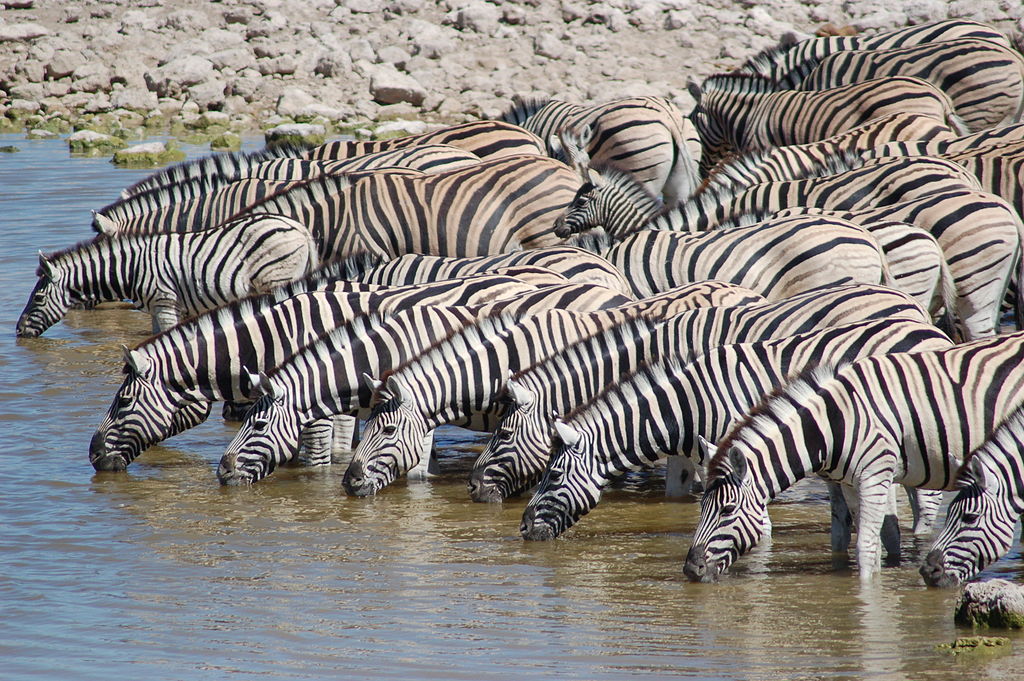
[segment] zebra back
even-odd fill
[[[520,155],[539,155],[544,153],[544,145],[536,136],[517,125],[502,121],[476,121],[442,128],[415,135],[409,135],[386,140],[368,141],[337,140],[306,151],[301,157],[313,160],[334,160],[347,159],[366,154],[405,148],[416,145],[441,144],[452,146],[469,152],[481,159],[492,159]]]
[[[1024,59],[1012,48],[980,39],[961,39],[881,50],[845,50],[832,53],[822,58],[800,84],[801,90],[819,90],[856,82],[900,75],[917,77],[930,82],[949,96],[955,112],[972,132],[1018,122],[1024,109]]]

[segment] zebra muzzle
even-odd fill
[[[707,563],[706,556],[706,545],[694,545],[688,551],[683,568],[684,575],[692,582],[700,582],[709,583],[717,581],[718,574],[715,565]]]
[[[955,575],[947,571],[945,567],[945,556],[943,552],[937,548],[929,552],[919,569],[919,571],[926,585],[934,587],[948,587],[957,586],[960,582],[959,578]]]
[[[349,495],[363,497],[373,495],[376,490],[372,480],[367,477],[363,464],[354,459],[350,464],[343,478],[343,485],[346,491]]]
[[[554,528],[548,523],[542,521],[538,521],[536,514],[536,507],[532,506],[528,506],[525,510],[520,528],[521,535],[525,540],[534,541],[546,541],[554,539],[556,535]]]
[[[476,502],[489,503],[502,503],[503,497],[497,486],[487,483],[483,475],[480,471],[474,471],[468,483],[468,489],[471,499]]]
[[[123,471],[127,469],[127,462],[124,457],[118,454],[108,454],[106,450],[105,436],[105,432],[102,430],[95,432],[90,442],[89,457],[90,462],[96,471]]]

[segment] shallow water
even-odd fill
[[[877,583],[863,588],[847,565],[836,565],[828,548],[828,510],[823,486],[805,482],[773,508],[774,544],[742,559],[720,585],[689,584],[680,571],[698,513],[694,500],[665,500],[659,476],[635,476],[561,539],[550,543],[524,543],[517,534],[524,498],[496,507],[469,502],[465,477],[480,440],[472,434],[449,428],[441,438],[443,475],[427,483],[397,483],[374,498],[354,499],[341,494],[341,467],[326,471],[282,470],[250,489],[219,487],[214,468],[234,429],[216,418],[143,454],[125,473],[95,474],[87,459],[88,441],[120,381],[121,343],[132,345],[147,337],[148,317],[132,310],[77,311],[38,339],[15,340],[13,327],[34,283],[37,250],[61,249],[88,237],[89,210],[110,203],[120,189],[148,173],[115,169],[104,159],[69,159],[64,143],[0,136],[0,145],[15,144],[22,152],[0,155],[0,458],[0,679],[220,679],[230,675],[279,679],[349,678],[420,679],[556,678],[617,679],[1013,679],[1024,666],[1024,636],[1011,634],[1015,651],[968,664],[935,651],[935,645],[969,633],[951,624],[956,592],[923,588],[915,569],[926,544],[914,543],[904,522],[907,561],[885,569]],[[988,574],[1022,579],[1019,545]]]

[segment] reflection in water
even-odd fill
[[[865,592],[849,569],[835,570],[829,549],[827,496],[821,484],[798,486],[772,507],[774,542],[741,559],[719,585],[690,584],[682,577],[682,562],[699,512],[694,499],[667,500],[662,474],[636,474],[605,495],[600,506],[562,539],[545,543],[522,542],[517,531],[526,498],[490,505],[471,503],[464,484],[481,438],[450,428],[440,436],[442,475],[427,482],[394,485],[373,498],[355,499],[341,493],[342,466],[327,471],[286,468],[252,489],[220,487],[215,465],[236,428],[215,418],[148,451],[125,473],[95,473],[87,461],[87,444],[120,381],[121,343],[133,345],[147,336],[149,319],[130,309],[75,311],[41,338],[14,340],[13,327],[33,283],[37,249],[58,249],[88,237],[88,210],[105,204],[144,172],[116,170],[104,160],[68,160],[60,142],[14,141],[24,152],[0,156],[4,248],[0,250],[0,427],[3,446],[0,484],[0,677],[16,679],[221,679],[231,674],[279,679],[347,678],[426,679],[584,678],[589,679],[960,679],[964,673],[933,648],[957,635],[950,618],[956,593],[923,588],[913,559],[884,572]],[[970,671],[975,679],[1000,679],[1023,666],[1024,649]],[[989,573],[1021,579],[1019,546]],[[919,550],[907,530],[905,549]]]

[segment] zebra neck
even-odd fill
[[[90,243],[88,247],[78,252],[71,253],[60,262],[60,266],[67,270],[72,287],[76,288],[85,298],[97,301],[141,300],[137,284],[138,262],[141,250],[137,239],[129,238],[103,238]]]

